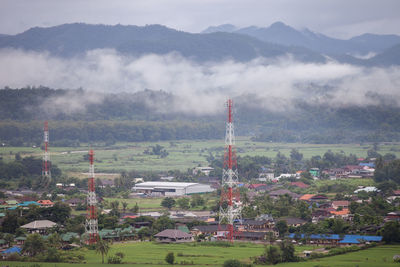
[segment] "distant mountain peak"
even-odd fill
[[[202,33],[206,33],[223,32],[233,32],[237,30],[237,27],[231,24],[221,24],[223,25],[215,26],[211,26],[201,32]]]
[[[293,28],[284,23],[280,21],[278,21],[270,25],[270,28]]]

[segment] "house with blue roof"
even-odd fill
[[[2,255],[5,256],[15,253],[21,254],[21,250],[22,251],[20,247],[16,246],[15,246],[13,247],[12,247],[1,252]]]
[[[353,235],[349,235],[327,234],[298,234],[292,233],[286,236],[293,240],[305,239],[308,244],[327,245],[360,245],[365,243],[376,242],[382,242],[382,236],[373,236]]]

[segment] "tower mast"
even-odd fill
[[[47,186],[51,179],[50,166],[50,155],[48,151],[49,141],[49,136],[48,121],[45,121],[44,124],[44,150],[43,163],[42,176],[45,178]]]
[[[226,127],[225,145],[224,166],[221,187],[221,195],[219,219],[219,224],[226,223],[227,225],[226,234],[227,232],[226,238],[231,242],[233,242],[234,237],[237,233],[234,226],[234,223],[241,220],[241,208],[240,195],[238,185],[238,176],[236,156],[234,147],[235,143],[233,116],[233,101],[229,98],[227,102],[228,111],[228,115]]]
[[[95,190],[94,173],[94,154],[93,150],[90,150],[89,153],[90,168],[89,169],[88,191],[87,202],[87,209],[86,228],[86,232],[88,236],[88,241],[86,242],[90,245],[96,243],[98,239],[98,223],[96,210],[96,206],[97,202]]]

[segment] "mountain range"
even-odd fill
[[[304,47],[317,52],[330,55],[339,54],[362,55],[366,55],[369,53],[380,53],[400,43],[400,36],[394,35],[390,35],[364,34],[347,40],[343,40],[329,37],[319,33],[315,33],[307,29],[300,31],[293,28],[281,22],[277,22],[268,27],[263,28],[252,26],[244,28],[238,29],[234,26],[229,24],[225,24],[220,26],[210,27],[203,31],[203,33],[222,32],[226,32],[242,34],[254,37],[265,42],[273,43],[288,46],[297,46]]]
[[[0,48],[12,48],[30,51],[47,52],[55,56],[68,57],[79,56],[90,50],[97,49],[112,49],[128,55],[139,56],[152,53],[161,55],[175,52],[185,57],[199,62],[208,61],[218,61],[230,59],[238,61],[248,61],[260,57],[275,59],[283,56],[290,55],[296,60],[303,62],[316,62],[321,63],[333,59],[340,62],[367,66],[392,65],[400,65],[400,36],[394,35],[387,35],[365,34],[346,40],[337,39],[307,30],[297,30],[281,22],[277,22],[266,28],[262,28],[253,26],[239,29],[232,25],[228,24],[210,27],[201,33],[191,33],[175,30],[161,25],[133,26],[113,25],[93,25],[80,23],[66,24],[46,28],[36,27],[15,35],[0,35]]]

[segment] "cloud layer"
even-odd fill
[[[65,99],[55,99],[53,103],[70,108],[65,112],[81,111],[86,101],[92,103],[101,101],[101,93],[126,92],[136,92],[146,89],[167,91],[179,97],[179,101],[172,107],[172,111],[184,111],[202,114],[211,114],[221,111],[224,107],[222,103],[229,97],[237,97],[248,94],[255,95],[260,99],[261,105],[267,109],[281,111],[289,110],[294,100],[299,100],[333,106],[379,104],[388,104],[399,105],[400,93],[400,68],[366,68],[333,62],[322,64],[308,64],[295,61],[288,57],[272,61],[260,58],[246,63],[230,61],[202,63],[196,63],[175,54],[161,55],[148,55],[137,58],[127,57],[112,50],[96,50],[88,52],[84,57],[67,59],[53,57],[48,54],[5,49],[0,51],[0,87],[18,88],[26,86],[47,86],[52,88],[75,89],[80,87],[90,92],[80,99],[74,99],[72,95]]]

